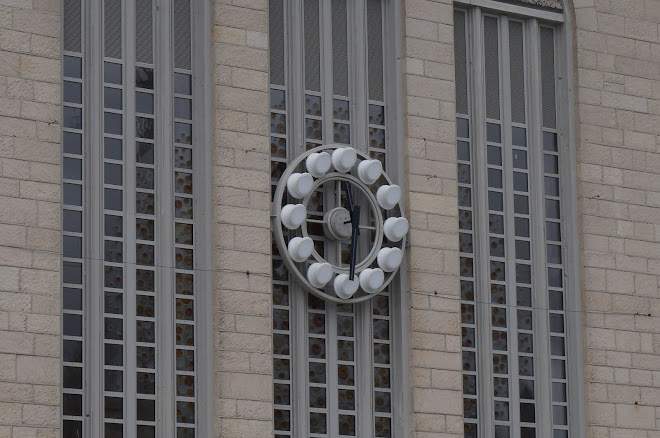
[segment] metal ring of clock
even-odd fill
[[[402,261],[408,227],[408,222],[402,215],[401,192],[399,187],[393,184],[379,162],[350,147],[332,144],[317,147],[298,156],[283,172],[276,189],[272,206],[273,229],[278,249],[290,273],[308,291],[325,300],[343,303],[365,301],[383,291],[394,278]],[[359,234],[359,229],[369,229],[370,233],[369,251],[360,261],[356,261],[357,251],[351,254],[350,266],[325,259],[317,250],[308,233],[309,223],[323,224],[325,238],[337,245],[353,238],[353,234]],[[341,204],[341,183],[345,184],[346,197],[352,206],[353,186],[357,189],[372,214],[373,226],[359,223],[361,205],[348,208],[337,206],[324,213],[323,219],[309,217],[308,205],[316,190],[325,187],[329,182],[339,187],[339,204]],[[380,186],[375,196],[370,189],[382,176],[387,183]],[[381,210],[389,211],[390,217],[385,221]],[[352,267],[355,279],[348,278]],[[355,211],[357,218],[351,223]],[[383,247],[384,242],[388,243],[389,247]]]

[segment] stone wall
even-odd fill
[[[214,334],[215,338],[216,398],[216,437],[272,437],[272,365],[270,273],[270,184],[268,98],[268,0],[235,1],[216,0],[212,47],[215,54],[215,86],[214,151],[215,161],[214,210],[216,277],[214,307],[215,313]]]
[[[578,153],[578,182],[583,270],[583,297],[585,313],[585,381],[587,422],[591,438],[658,437],[660,427],[660,188],[660,0],[575,0],[579,132]]]
[[[418,438],[463,436],[461,358],[459,288],[458,226],[455,130],[455,103],[453,41],[453,8],[452,1],[404,0],[404,28],[403,46],[404,62],[403,91],[406,173],[408,215],[411,224],[409,257],[410,329],[409,349],[411,393],[411,428]],[[442,298],[449,295],[456,298]]]
[[[59,0],[0,0],[0,437],[25,437],[54,438],[59,436],[60,364],[60,199],[60,6]]]

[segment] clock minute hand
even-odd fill
[[[360,206],[354,206],[351,212],[352,231],[351,254],[349,278],[352,282],[354,280],[355,268],[357,252],[357,243],[360,232],[359,227]]]

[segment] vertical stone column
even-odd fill
[[[583,269],[585,364],[588,436],[608,438],[629,436],[656,436],[660,427],[660,78],[660,2],[651,0],[575,0],[577,60],[577,100],[579,142],[577,146],[578,191]]]
[[[60,100],[60,2],[56,0],[0,0],[0,437],[59,437],[60,329]]]
[[[215,158],[214,215],[216,257],[215,314],[216,408],[216,437],[270,437],[272,433],[272,372],[270,270],[270,184],[268,94],[268,34],[267,1],[257,0],[241,2],[239,7],[229,0],[216,0],[213,39],[215,58],[215,85],[214,154]]]
[[[407,202],[411,224],[410,239],[410,337],[411,427],[415,436],[426,437],[463,436],[462,417],[460,327],[457,184],[456,175],[455,100],[453,42],[453,7],[451,1],[405,0],[403,4],[405,20],[403,42],[404,64],[403,88],[404,96],[404,129],[406,133],[406,152]]]

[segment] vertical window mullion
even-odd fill
[[[135,14],[131,12],[123,13],[124,57],[124,108],[125,112],[124,135],[124,176],[126,189],[124,193],[125,201],[124,205],[125,261],[124,271],[125,303],[127,322],[124,374],[126,417],[125,437],[132,438],[137,435],[136,426],[136,356],[136,318],[135,293],[136,277],[135,273],[136,253],[135,241],[136,237],[135,225],[135,154],[134,150],[135,120],[134,88],[135,80],[134,68],[135,52]],[[135,11],[135,5],[134,0],[124,0],[124,11]]]
[[[536,85],[528,87],[529,146],[530,157],[531,217],[531,233],[534,257],[533,266],[534,277],[532,301],[537,309],[533,311],[535,342],[535,392],[539,395],[536,400],[537,437],[542,438],[550,438],[552,434],[551,429],[550,383],[549,352],[549,329],[546,314],[548,303],[546,271],[544,206],[543,201],[543,160],[541,94],[541,88]],[[539,31],[538,19],[530,19],[525,24],[527,43],[525,54],[527,58],[527,83],[532,84],[541,84],[541,71]]]
[[[167,1],[159,4],[155,17],[154,29],[156,35],[154,87],[155,91],[155,119],[161,126],[155,133],[155,144],[160,146],[154,158],[157,170],[156,175],[155,209],[160,220],[156,227],[155,237],[160,246],[158,263],[162,266],[156,273],[156,288],[159,298],[156,304],[157,323],[156,336],[162,346],[156,354],[156,392],[160,394],[156,405],[158,422],[161,427],[158,435],[167,436],[175,436],[176,428],[174,427],[175,409],[173,384],[174,380],[175,341],[174,336],[174,272],[172,268],[174,264],[173,219],[174,203],[173,194],[174,190],[172,152],[173,139],[172,112],[172,70],[173,60],[172,29],[173,15],[171,2]]]
[[[502,136],[504,171],[505,217],[505,234],[506,272],[507,278],[506,287],[508,322],[509,386],[509,416],[511,424],[510,437],[520,438],[520,429],[518,369],[518,348],[517,335],[518,327],[516,301],[516,286],[517,274],[514,215],[514,190],[511,127],[511,86],[510,79],[509,22],[507,16],[501,16],[500,35],[500,71],[502,72],[500,84],[501,88],[502,128]]]
[[[479,122],[485,119],[485,100],[483,18],[481,8],[475,7],[469,13],[468,34],[472,56],[472,76],[470,80],[473,92],[471,96],[473,113],[472,118],[472,150],[474,173],[473,185],[475,189],[473,195],[475,203],[473,216],[475,230],[488,230],[487,180],[486,175],[486,150],[484,146],[486,139],[485,124]],[[478,411],[480,435],[487,436],[492,433],[493,406],[492,395],[492,364],[490,342],[490,306],[485,304],[476,307],[476,320],[485,322],[477,326],[477,370],[481,370],[477,374],[478,396]],[[482,303],[490,303],[488,258],[489,244],[488,233],[475,233],[475,301]]]

